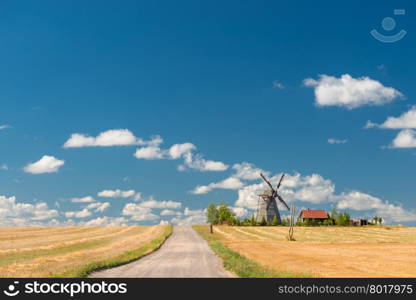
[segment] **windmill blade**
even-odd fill
[[[276,193],[277,198],[278,198],[285,207],[289,210],[290,210],[290,208],[280,195]]]
[[[277,188],[278,190],[280,186],[283,179],[285,175],[284,173],[283,173],[279,182],[277,186]]]
[[[274,191],[274,189],[270,182],[268,181],[262,173],[260,173],[260,175],[264,181],[268,184],[270,188]]]

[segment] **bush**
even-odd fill
[[[330,226],[334,225],[334,223],[332,219],[327,219],[323,221],[322,224],[324,226]]]
[[[273,226],[277,226],[278,224],[278,219],[276,215],[275,215],[270,225]]]

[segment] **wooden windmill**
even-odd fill
[[[289,207],[283,199],[277,192],[280,186],[285,175],[283,174],[275,190],[271,184],[261,172],[260,174],[261,178],[263,179],[270,188],[263,191],[259,194],[259,198],[256,217],[256,222],[260,222],[264,219],[268,222],[272,222],[275,216],[276,216],[278,224],[281,224],[281,219],[276,200],[276,197],[289,211],[290,209]]]

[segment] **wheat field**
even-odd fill
[[[96,268],[114,265],[136,258],[151,251],[169,235],[171,230],[170,226],[110,226],[108,227],[0,227],[0,277],[79,277]]]
[[[221,243],[251,260],[269,268],[285,272],[305,273],[315,277],[416,277],[416,228],[406,227],[388,227],[384,226],[364,227],[294,227],[294,234],[296,241],[290,242],[286,239],[288,227],[243,227],[215,226],[214,235]]]

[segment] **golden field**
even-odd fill
[[[308,274],[313,277],[416,277],[416,228],[408,227],[370,226],[366,227],[294,227],[294,234],[296,241],[289,242],[286,238],[288,231],[288,227],[245,227],[215,226],[214,231],[215,238],[230,249],[261,265],[278,271]]]
[[[171,226],[111,226],[109,227],[0,227],[0,277],[77,277],[84,276],[94,269],[119,264],[140,257],[158,247],[171,232]]]

